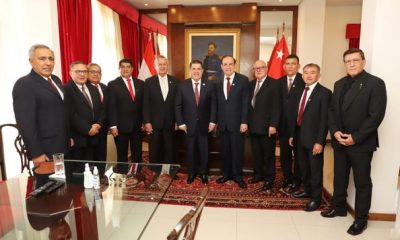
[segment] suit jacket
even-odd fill
[[[217,115],[218,126],[219,130],[224,131],[226,130],[234,132],[239,132],[241,123],[247,124],[248,120],[249,83],[249,79],[245,76],[235,72],[235,76],[232,82],[230,92],[228,99],[226,99],[223,90],[224,76],[220,77],[216,84],[217,91],[218,117]]]
[[[281,100],[279,88],[279,82],[273,79],[266,77],[259,89],[255,99],[255,104],[254,109],[251,104],[256,86],[257,80],[250,81],[249,94],[249,118],[248,122],[249,126],[249,133],[264,135],[268,134],[268,128],[273,127],[278,128],[280,119],[281,109]]]
[[[100,99],[100,95],[97,88],[89,83],[85,84],[85,86],[89,91],[93,107],[93,110],[81,91],[71,79],[65,87],[66,93],[68,95],[68,99],[67,103],[70,115],[70,127],[71,136],[74,140],[74,146],[79,147],[86,147],[90,144],[97,144],[99,140],[99,134],[93,136],[89,136],[89,132],[93,124],[98,123],[103,127],[104,121],[104,117],[103,106]]]
[[[295,101],[299,96],[300,94],[300,98],[303,90],[304,90],[304,82],[300,73],[297,73],[293,81],[292,87],[288,92],[288,87],[287,76],[282,77],[279,81],[279,86],[281,94],[281,99],[282,106],[281,111],[281,115],[279,127],[279,134],[282,136],[290,136],[289,123],[288,121],[290,113],[291,113],[295,107]]]
[[[154,130],[155,129],[174,129],[175,123],[175,117],[174,113],[175,101],[176,90],[179,80],[176,78],[170,75],[167,76],[168,80],[168,86],[169,88],[167,97],[165,101],[162,95],[161,87],[159,81],[158,74],[147,79],[146,80],[144,85],[143,108],[143,123],[151,123]]]
[[[190,136],[194,135],[197,130],[200,134],[207,135],[208,131],[209,123],[211,122],[216,123],[216,105],[215,86],[213,82],[205,81],[202,80],[200,87],[200,97],[199,104],[200,105],[196,106],[194,91],[191,79],[187,79],[179,85],[177,91],[175,101],[175,111],[176,119],[178,126],[185,124],[187,127],[187,134]]]
[[[303,115],[303,120],[300,130],[299,128],[302,147],[303,146],[307,148],[312,149],[315,143],[318,143],[324,146],[326,142],[326,138],[328,130],[328,113],[332,92],[328,89],[321,85],[322,84],[317,83],[306,104]],[[295,137],[295,131],[297,124],[297,120],[299,105],[301,104],[301,100],[302,94],[295,99],[295,106],[293,112],[289,118],[291,137]]]
[[[29,74],[19,79],[15,84],[12,92],[14,112],[17,124],[27,150],[27,154],[30,159],[45,154],[51,159],[53,153],[63,153],[67,154],[68,146],[68,118],[66,105],[58,92],[41,76],[32,70]],[[64,92],[61,82],[57,76],[53,75],[51,77],[60,89]],[[66,97],[64,93],[64,101]]]
[[[133,102],[130,95],[129,91],[121,76],[108,83],[108,118],[110,126],[117,126],[118,130],[123,133],[130,133],[134,131],[140,131],[142,124],[142,110],[143,96],[144,82],[132,77],[135,90],[135,101]]]
[[[329,127],[332,136],[338,131],[345,133],[351,134],[355,144],[346,148],[351,151],[365,152],[374,151],[379,147],[378,134],[377,130],[384,117],[386,108],[387,99],[385,82],[381,79],[364,71],[357,76],[353,78],[355,82],[348,91],[343,100],[343,104],[340,104],[340,98],[345,82],[349,80],[350,76],[346,76],[335,83],[332,99],[329,111]],[[337,150],[343,147],[332,137],[332,146]]]

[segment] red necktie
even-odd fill
[[[306,87],[304,90],[302,100],[300,106],[300,107],[297,118],[297,125],[300,126],[301,126],[302,122],[303,122],[303,118],[304,112],[306,101],[307,96],[307,92],[309,89],[309,87]]]
[[[131,80],[129,77],[127,80],[128,86],[132,101],[135,101],[135,96],[132,85]]]
[[[102,103],[103,101],[103,95],[100,84],[95,84],[95,85],[97,88],[99,92],[100,96],[100,99]]]
[[[227,91],[227,99],[229,97],[231,86],[230,81],[230,77],[228,77],[226,78],[227,82],[227,89],[226,87]]]
[[[51,87],[58,92],[57,89],[54,84],[52,80],[50,79],[52,78],[47,78],[47,80]]]
[[[195,92],[194,90],[196,104],[198,107],[199,103],[200,97],[198,86],[199,84],[197,81],[195,84]]]

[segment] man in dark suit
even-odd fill
[[[146,79],[144,87],[143,114],[143,121],[146,133],[150,135],[150,161],[153,163],[172,163],[174,156],[174,133],[176,124],[174,112],[176,88],[179,81],[174,77],[168,74],[168,61],[166,57],[162,56],[157,57],[158,74]]]
[[[94,160],[94,154],[99,142],[99,132],[103,125],[104,117],[103,108],[101,102],[100,95],[97,89],[87,82],[88,71],[86,64],[80,61],[77,61],[70,64],[70,74],[72,81],[69,81],[65,88],[68,101],[67,100],[70,117],[70,128],[71,136],[74,141],[74,145],[72,148],[72,159],[81,160]]]
[[[91,63],[87,65],[88,69],[88,80],[92,86],[96,88],[100,96],[100,100],[103,111],[103,122],[102,126],[98,135],[98,143],[95,147],[93,157],[94,161],[106,161],[107,151],[107,140],[109,128],[107,117],[108,116],[107,109],[107,86],[101,82],[102,71],[101,66],[95,63]],[[99,175],[102,176],[105,169],[105,165],[98,165]]]
[[[297,191],[292,194],[296,198],[310,198],[310,200],[304,207],[304,211],[314,211],[318,209],[321,202],[323,183],[323,175],[324,147],[326,143],[326,137],[328,130],[328,110],[332,92],[317,82],[320,78],[320,67],[316,64],[311,63],[304,66],[302,76],[305,83],[305,86],[301,95],[295,99],[295,107],[293,113],[289,118],[290,133],[289,145],[296,147],[296,159],[298,160],[302,174],[302,180],[304,184],[304,191]]]
[[[69,143],[68,130],[68,122],[67,109],[64,100],[64,90],[58,77],[52,74],[54,67],[54,53],[50,48],[44,45],[38,44],[32,46],[29,51],[29,59],[32,69],[29,74],[21,78],[15,83],[12,94],[13,100],[14,112],[17,124],[27,150],[28,158],[32,160],[33,164],[37,166],[51,158],[54,153],[61,153],[68,154]]]
[[[346,205],[347,189],[348,185],[350,168],[353,169],[355,187],[356,191],[355,214],[355,220],[348,230],[348,234],[357,235],[363,232],[367,225],[368,216],[371,203],[372,187],[372,183],[370,175],[373,152],[379,147],[378,136],[378,128],[384,117],[386,108],[387,98],[385,84],[383,80],[366,72],[364,69],[366,63],[363,51],[359,49],[349,49],[343,53],[344,64],[348,75],[339,80],[335,84],[331,104],[329,111],[329,128],[332,136],[332,146],[334,150],[334,189],[332,201],[332,208],[320,213],[324,217],[346,216]]]
[[[196,175],[195,159],[196,153],[200,160],[200,173],[201,179],[204,184],[208,183],[207,171],[208,157],[208,133],[214,130],[216,117],[216,105],[215,86],[212,82],[201,80],[203,72],[202,62],[198,60],[193,60],[190,64],[190,77],[192,78],[186,80],[178,86],[175,104],[175,111],[176,119],[179,129],[186,133],[187,149],[187,154],[188,176],[187,183],[191,184],[194,180]]]
[[[279,137],[281,167],[284,178],[281,188],[285,189],[290,186],[289,191],[292,192],[299,190],[301,179],[300,168],[295,156],[293,148],[289,144],[289,127],[288,120],[290,112],[293,112],[294,106],[294,99],[298,98],[304,88],[304,82],[301,75],[298,71],[300,67],[298,55],[288,55],[284,64],[284,68],[287,74],[279,80],[282,101],[281,116],[278,133]]]
[[[263,190],[268,190],[272,188],[275,178],[275,161],[274,154],[277,129],[279,125],[281,102],[279,87],[279,82],[267,77],[267,66],[265,62],[261,60],[255,62],[253,67],[256,79],[250,82],[249,93],[249,110],[248,123],[252,149],[254,174],[253,178],[249,180],[249,183],[256,183],[265,180]]]
[[[218,124],[218,128],[223,140],[223,176],[217,179],[217,183],[224,183],[229,180],[234,180],[240,188],[247,188],[246,184],[243,180],[242,171],[244,152],[244,135],[248,127],[247,123],[248,121],[249,82],[247,77],[234,71],[235,69],[236,60],[230,55],[222,56],[221,65],[224,75],[220,77],[217,83]]]
[[[108,95],[109,99],[108,106],[109,123],[111,133],[114,137],[117,149],[117,154],[118,162],[127,162],[128,158],[128,146],[130,146],[133,162],[140,162],[142,154],[142,135],[141,131],[142,125],[142,107],[144,82],[138,79],[132,77],[133,68],[131,59],[122,59],[119,63],[121,76],[108,83]]]

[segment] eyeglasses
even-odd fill
[[[360,63],[362,59],[352,59],[344,61],[345,64],[348,65],[352,64],[356,64]]]
[[[253,69],[254,71],[258,71],[266,68],[266,66],[261,66],[263,67],[254,67]]]
[[[86,70],[74,70],[73,72],[77,74],[85,75],[89,72]]]
[[[101,71],[92,70],[88,72],[91,74],[101,74]]]

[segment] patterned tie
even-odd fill
[[[291,78],[287,79],[289,80],[288,89],[288,93],[291,89],[293,84],[293,79]]]
[[[103,101],[103,97],[104,99],[103,95],[100,84],[95,84],[95,85],[97,88],[99,92],[100,96],[100,99],[102,103]]]
[[[252,106],[254,109],[256,100],[256,95],[257,95],[260,88],[260,85],[261,81],[259,80],[257,80],[257,84],[255,90],[252,100]]]
[[[132,82],[130,78],[128,78],[127,81],[128,87],[131,97],[131,98],[134,103],[135,99],[135,95],[133,89]]]
[[[194,90],[196,104],[197,106],[199,105],[200,95],[198,87],[199,83],[197,82],[195,82],[195,92]]]
[[[226,77],[227,83],[226,87],[227,93],[227,99],[229,96],[231,87],[230,78],[231,77]]]
[[[85,90],[85,85],[82,85],[82,92],[86,100],[90,106],[92,109],[93,107],[92,103],[90,99],[90,98]]]
[[[57,89],[54,84],[51,78],[47,78],[47,80],[51,87],[58,92]]]
[[[303,96],[302,99],[300,106],[300,107],[297,118],[297,125],[300,126],[301,126],[301,125],[303,121],[304,110],[305,108],[306,103],[307,93],[309,89],[309,87],[306,87],[304,90]]]

